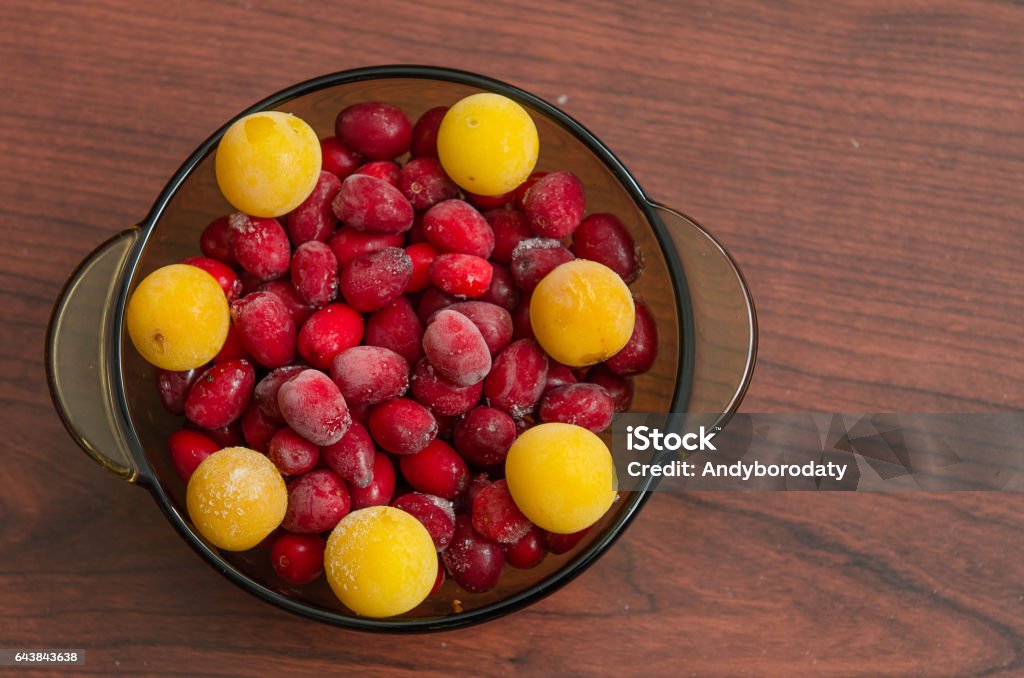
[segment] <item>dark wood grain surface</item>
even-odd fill
[[[75,447],[52,410],[44,380],[42,346],[48,312],[68,272],[94,245],[143,216],[166,180],[198,142],[238,110],[289,84],[322,73],[378,63],[426,63],[475,69],[557,101],[614,148],[652,196],[707,223],[734,253],[750,280],[760,315],[762,348],[746,411],[1004,411],[1024,408],[1024,7],[1012,2],[630,2],[400,3],[40,2],[0,6],[0,222],[0,418],[4,452],[0,480],[0,647],[51,646],[87,648],[89,663],[73,672],[267,675],[271,672],[421,675],[425,673],[638,673],[714,675],[991,675],[1024,673],[1024,498],[998,494],[844,496],[699,494],[655,497],[617,546],[570,586],[523,612],[465,631],[413,637],[377,637],[320,626],[276,610],[228,584],[178,538],[147,494],[102,472]]]

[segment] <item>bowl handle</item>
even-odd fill
[[[98,247],[78,266],[65,285],[52,313],[48,330],[46,348],[46,365],[51,397],[66,429],[85,452],[104,468],[131,482],[139,480],[140,465],[133,457],[122,433],[121,418],[114,389],[111,385],[111,359],[115,344],[110,338],[120,335],[114,324],[121,277],[126,262],[142,231],[135,226],[116,235]]]
[[[693,376],[688,411],[731,415],[738,406],[750,382],[757,350],[757,326],[755,309],[747,284],[730,254],[707,230],[690,218],[668,207],[654,204],[655,211],[670,236],[686,277],[693,317],[692,332],[683,327],[682,337],[690,339],[693,350]]]

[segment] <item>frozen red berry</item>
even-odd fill
[[[295,376],[306,368],[300,365],[289,365],[272,370],[257,383],[255,388],[253,402],[268,418],[277,421],[283,421],[277,401],[278,391],[283,383]]]
[[[451,199],[435,204],[425,213],[423,219],[423,229],[427,240],[441,251],[468,254],[484,258],[490,257],[495,245],[495,238],[491,227],[481,213],[463,200]]]
[[[337,295],[339,282],[337,260],[330,247],[322,242],[314,240],[299,245],[293,256],[291,266],[291,276],[296,292],[303,301],[314,307],[319,308],[334,300]]]
[[[419,158],[424,157],[437,158],[437,133],[448,107],[444,106],[438,106],[430,109],[423,113],[414,126],[412,131],[410,152],[413,158]]]
[[[516,209],[523,210],[525,199],[535,183],[548,174],[548,172],[542,171],[535,171],[518,187],[514,191],[513,205]]]
[[[421,297],[416,310],[418,316],[423,323],[429,322],[436,312],[453,304],[459,300],[454,297],[442,291],[435,287],[431,286],[424,291]]]
[[[296,476],[306,473],[314,468],[319,458],[319,450],[317,446],[301,437],[288,427],[282,427],[270,438],[267,448],[267,456],[283,475]]]
[[[453,499],[465,491],[469,483],[469,471],[463,459],[449,444],[439,439],[435,439],[418,452],[400,457],[399,464],[403,475],[412,487],[420,491],[447,499]]]
[[[307,369],[281,385],[278,394],[278,401],[282,416],[287,424],[302,437],[319,446],[329,445],[339,441],[351,425],[351,418],[343,397],[334,382],[324,373],[314,369]]]
[[[458,197],[459,193],[458,186],[447,176],[438,159],[424,157],[411,160],[402,168],[398,183],[399,188],[415,209],[420,210],[426,210],[443,201]]]
[[[224,292],[229,302],[234,301],[242,294],[242,283],[235,271],[225,263],[209,257],[191,257],[183,260],[182,263],[200,268],[210,274],[217,282]]]
[[[577,383],[577,379],[570,368],[549,358],[549,366],[545,386],[545,394],[556,387]]]
[[[185,406],[185,415],[188,420],[205,429],[210,429],[222,427],[238,419],[246,409],[252,396],[255,383],[255,372],[249,361],[237,360],[216,364],[205,371],[194,383],[186,399]]]
[[[342,270],[340,278],[340,289],[346,301],[354,308],[362,312],[376,311],[402,295],[412,275],[412,261],[405,251],[397,247],[388,247],[378,251],[362,255],[351,262]]]
[[[549,552],[556,555],[566,553],[572,550],[588,533],[591,528],[586,528],[576,533],[566,534],[557,534],[543,531],[545,544]]]
[[[331,173],[342,180],[353,173],[363,160],[360,155],[346,146],[336,137],[331,136],[320,140],[322,160],[322,169]]]
[[[524,293],[516,307],[512,310],[513,330],[513,340],[518,340],[526,338],[531,339],[535,338],[530,317],[530,304],[532,293]]]
[[[534,526],[529,529],[525,535],[515,542],[504,546],[503,550],[506,564],[518,569],[528,569],[536,566],[542,561],[545,555],[544,534],[538,527]]]
[[[204,459],[222,448],[218,443],[202,433],[188,429],[181,429],[171,434],[167,443],[169,454],[176,471],[183,481],[187,483],[193,472]]]
[[[415,364],[423,354],[422,348],[423,324],[407,298],[402,295],[371,315],[366,322],[365,344],[379,346],[393,350],[404,358],[410,364]]]
[[[372,160],[387,160],[395,158],[407,152],[411,145],[413,127],[411,121],[401,109],[391,104],[380,102],[365,102],[348,106],[339,113],[335,122],[335,134],[345,145]]]
[[[514,195],[513,191],[492,196],[487,196],[471,193],[466,191],[466,200],[475,207],[481,210],[488,210],[505,206],[513,199]]]
[[[510,268],[511,275],[517,286],[530,293],[544,277],[559,265],[575,258],[572,253],[557,240],[552,239],[534,238],[521,241],[516,247],[513,253]]]
[[[156,368],[157,389],[162,405],[171,413],[177,415],[183,414],[185,410],[185,402],[192,385],[205,370],[204,368],[198,368],[182,371],[173,371]]]
[[[516,247],[521,241],[536,237],[535,236],[524,213],[518,210],[494,209],[484,213],[484,217],[491,227],[494,235],[494,246],[492,258],[497,261],[507,265],[511,262],[512,254]]]
[[[425,405],[436,415],[449,416],[458,416],[470,410],[479,402],[483,387],[482,382],[468,386],[461,386],[450,381],[439,375],[425,358],[419,361],[414,368],[411,380],[411,391],[416,400]]]
[[[511,315],[507,310],[495,304],[482,301],[466,301],[451,305],[446,309],[461,313],[471,320],[480,332],[492,356],[497,354],[511,342],[513,331],[513,327]]]
[[[518,306],[520,298],[520,291],[516,286],[510,272],[504,265],[492,263],[492,276],[491,283],[486,293],[479,298],[479,300],[495,304],[511,311]]]
[[[656,323],[646,303],[639,299],[635,299],[635,319],[634,328],[630,338],[621,350],[605,362],[606,367],[613,372],[622,376],[628,376],[642,373],[651,369],[657,356],[658,342]]]
[[[397,163],[385,160],[386,161],[373,161],[365,164],[356,169],[355,174],[361,174],[379,179],[393,186],[398,187],[401,174],[401,168]]]
[[[298,335],[298,349],[301,356],[314,367],[325,370],[329,368],[335,356],[345,350],[359,344],[364,335],[364,322],[361,315],[347,304],[336,303],[326,306],[313,314],[302,327]]]
[[[445,569],[462,588],[472,593],[481,593],[494,588],[498,583],[504,562],[504,556],[500,545],[481,536],[474,530],[469,515],[463,515],[457,517],[452,541],[442,554]]]
[[[365,487],[351,487],[350,491],[353,509],[365,508],[370,506],[387,505],[391,500],[395,492],[396,478],[393,464],[388,455],[376,450],[374,458],[370,483]]]
[[[339,476],[329,469],[318,469],[309,472],[293,480],[288,483],[288,507],[281,526],[291,532],[303,534],[320,533],[330,530],[350,511],[350,497],[345,483]]]
[[[395,454],[406,455],[415,453],[423,449],[435,438],[438,428],[437,422],[431,412],[421,404],[406,398],[396,398],[377,405],[372,411],[369,418],[368,427],[372,437],[381,448]]]
[[[222,448],[239,446],[245,443],[242,430],[241,419],[237,419],[227,425],[216,429],[199,429],[202,433],[212,439]]]
[[[541,396],[545,385],[548,359],[540,347],[533,340],[523,339],[512,343],[495,358],[493,368],[485,379],[484,394],[492,406],[503,410],[515,418],[522,417],[531,412]]]
[[[243,344],[241,335],[237,327],[233,323],[229,327],[225,341],[221,348],[214,357],[213,362],[216,363],[239,359],[254,360]]]
[[[343,267],[361,255],[380,250],[386,247],[401,247],[405,241],[402,233],[394,234],[366,233],[350,228],[341,228],[332,235],[328,242],[337,260],[339,267]]]
[[[412,206],[399,189],[383,180],[364,174],[353,174],[345,179],[332,205],[333,212],[345,226],[366,232],[388,234],[402,233],[411,227],[414,214]]]
[[[628,283],[633,281],[637,277],[639,266],[636,247],[632,237],[620,220],[613,215],[605,213],[599,213],[588,216],[574,233],[571,250],[576,257],[599,262],[614,271]]]
[[[432,539],[437,550],[441,551],[449,544],[454,533],[455,514],[451,502],[438,496],[417,492],[410,492],[394,499],[391,505],[407,512],[414,516],[426,528]]]
[[[270,551],[271,563],[275,572],[282,580],[295,585],[307,584],[319,578],[323,571],[324,562],[325,542],[321,536],[314,534],[296,534],[286,532],[275,538]]]
[[[583,185],[575,175],[566,170],[549,174],[541,178],[529,189],[523,200],[524,211],[532,229],[538,236],[546,238],[562,238],[573,233],[581,223],[585,210],[585,199]]]
[[[433,285],[450,295],[460,298],[475,298],[483,296],[487,291],[490,285],[493,271],[491,265],[486,259],[472,255],[457,253],[445,253],[437,255],[430,268],[430,279]]]
[[[610,426],[614,412],[614,400],[603,387],[590,383],[561,385],[547,391],[540,402],[539,409],[539,416],[542,422],[559,422],[577,425],[595,432],[601,432]]]
[[[447,309],[438,312],[427,327],[423,339],[423,347],[426,358],[440,375],[457,385],[468,386],[478,383],[487,375],[491,368],[491,356],[486,342],[479,329],[466,315]]]
[[[587,382],[602,386],[609,394],[613,400],[615,412],[624,412],[630,409],[634,393],[633,379],[616,374],[603,364],[599,364],[588,370],[585,378]]]
[[[341,181],[336,175],[328,171],[321,171],[317,182],[311,194],[296,208],[286,218],[287,231],[293,245],[297,246],[305,242],[314,241],[326,242],[336,228],[337,221],[332,209],[333,202],[341,186]]]
[[[231,308],[232,319],[241,336],[243,346],[256,361],[267,368],[275,368],[288,364],[294,359],[296,330],[295,325],[287,309],[277,296],[268,292],[254,292],[232,303]]]
[[[282,423],[265,415],[255,403],[251,403],[240,418],[241,430],[246,446],[258,452],[265,453],[271,439],[276,432],[282,428]]]
[[[357,404],[375,404],[403,395],[409,387],[409,365],[402,356],[387,348],[367,345],[351,347],[337,354],[332,362],[330,369],[331,376],[348,403]]]
[[[405,290],[406,294],[424,291],[430,284],[430,268],[439,251],[432,245],[426,242],[422,242],[407,246],[405,250],[412,262],[412,274]]]
[[[271,280],[283,277],[288,272],[290,261],[291,251],[287,233],[276,219],[253,217],[240,213],[235,213],[230,216],[230,244],[233,257],[243,269],[262,280]]]
[[[257,291],[270,293],[278,298],[284,305],[297,328],[301,327],[311,315],[315,312],[316,308],[304,301],[299,295],[291,281],[287,279],[279,279],[262,283],[258,286]]]
[[[504,411],[491,407],[481,406],[473,409],[457,424],[454,433],[454,443],[456,448],[469,463],[479,467],[495,466],[503,463],[510,447],[517,437],[516,425],[512,417]]]
[[[484,537],[502,544],[513,544],[528,533],[533,524],[522,513],[516,505],[508,489],[506,481],[502,479],[494,482],[479,491],[472,503],[471,517],[474,529]]]
[[[230,238],[231,229],[228,215],[216,219],[209,223],[200,235],[199,245],[204,256],[232,266],[236,263],[231,251]]]
[[[350,483],[352,488],[366,488],[373,478],[373,470],[375,451],[373,440],[364,425],[358,421],[354,420],[345,434],[338,442],[320,448],[320,454],[326,464],[341,477]]]

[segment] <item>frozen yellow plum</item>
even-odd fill
[[[505,470],[508,488],[516,505],[529,520],[551,533],[568,534],[580,531],[594,524],[606,513],[616,497],[615,478],[612,456],[603,441],[592,432],[579,426],[562,423],[546,423],[532,427],[521,434],[512,445],[507,456]]]
[[[285,515],[288,504],[287,489],[280,473],[272,461],[264,455],[245,447],[230,447],[213,453],[198,466],[188,482],[186,502],[189,516],[200,534],[217,547],[229,551],[240,551],[253,548],[279,526]]]
[[[158,367],[168,370],[181,371],[199,367],[207,363],[220,351],[227,337],[230,321],[230,313],[226,296],[214,277],[198,267],[184,264],[174,264],[160,268],[146,276],[133,292],[126,310],[125,322],[133,344],[144,359]]]
[[[401,509],[387,506],[374,506],[351,512],[340,521],[330,534],[326,547],[324,568],[329,585],[341,602],[359,615],[378,618],[398,615],[413,609],[425,599],[433,587],[437,574],[438,560],[434,543],[426,529],[416,518]]]
[[[529,309],[531,325],[537,340],[547,353],[556,360],[572,368],[592,365],[610,358],[626,345],[633,331],[635,320],[635,305],[628,286],[612,269],[593,261],[579,259],[559,265],[539,282],[532,296]]]
[[[439,159],[445,171],[454,182],[467,191],[484,196],[493,196],[512,191],[526,180],[535,167],[539,151],[539,142],[536,127],[528,112],[521,105],[506,97],[492,93],[479,93],[464,98],[451,107],[443,118],[437,134],[437,150]]]
[[[260,217],[277,217],[292,211],[311,194],[319,177],[322,161],[321,149],[317,135],[311,127],[301,119],[288,113],[270,111],[251,114],[233,123],[223,135],[216,152],[216,178],[223,195],[237,209],[249,215]]]

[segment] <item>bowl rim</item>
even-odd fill
[[[686,411],[694,374],[694,334],[692,306],[682,262],[655,206],[623,163],[591,132],[572,117],[541,98],[505,82],[463,70],[423,65],[385,65],[345,70],[312,78],[282,89],[239,112],[201,143],[165,184],[146,217],[139,224],[140,236],[125,264],[114,317],[114,327],[123,327],[129,287],[152,231],[170,201],[201,161],[212,151],[230,125],[243,116],[274,107],[322,89],[367,80],[398,79],[440,80],[497,92],[547,116],[585,145],[612,173],[648,220],[665,258],[680,314],[680,341],[679,374],[672,400],[672,411]],[[118,390],[117,399],[126,439],[139,466],[138,482],[152,493],[157,504],[185,541],[221,574],[246,591],[286,611],[327,624],[364,631],[406,633],[448,630],[488,621],[535,603],[579,576],[618,539],[648,499],[657,479],[650,477],[628,500],[628,505],[602,535],[547,578],[511,596],[473,610],[437,617],[372,619],[328,611],[288,597],[253,580],[229,562],[191,530],[162,487],[146,457],[128,411],[121,352],[121,333],[111,335],[111,368]]]

